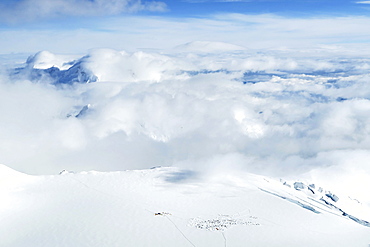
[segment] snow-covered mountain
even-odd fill
[[[206,176],[193,172],[176,168],[159,167],[145,170],[135,170],[103,173],[94,171],[77,173],[63,171],[60,175],[44,176],[29,176],[1,166],[0,198],[2,202],[0,208],[0,219],[1,245],[9,247],[48,246],[161,246],[165,247],[180,246],[241,246],[299,246],[303,247],[328,246],[367,246],[370,242],[369,207],[348,197],[340,197],[319,187],[298,182],[291,183],[253,174],[228,172]]]
[[[26,79],[30,80],[34,82],[46,82],[54,84],[70,84],[79,83],[88,83],[97,81],[97,77],[85,66],[85,60],[89,58],[83,57],[77,60],[73,60],[69,61],[72,57],[66,56],[56,55],[46,51],[43,51],[29,57],[24,67],[17,68],[11,75],[14,78],[22,79]]]
[[[176,65],[176,60],[165,55],[153,54],[142,52],[129,53],[122,51],[121,52],[108,49],[97,49],[91,51],[88,55],[77,58],[73,56],[59,55],[51,53],[47,51],[42,51],[28,58],[24,66],[15,69],[10,75],[15,79],[27,79],[34,82],[45,82],[57,85],[62,84],[89,83],[98,81],[108,81],[131,82],[147,81],[156,82],[165,79],[168,71],[179,70],[178,65]]]
[[[10,72],[13,79],[26,79],[35,82],[44,82],[60,84],[89,83],[99,81],[105,81],[126,83],[139,82],[160,82],[168,80],[183,80],[197,75],[218,73],[225,74],[232,74],[235,80],[245,83],[267,82],[273,79],[296,79],[314,80],[321,79],[327,86],[338,87],[343,87],[344,79],[354,76],[362,75],[369,66],[367,59],[351,58],[332,59],[312,57],[305,57],[289,55],[276,53],[267,53],[255,52],[215,42],[193,42],[178,47],[201,47],[198,49],[168,54],[151,53],[140,51],[132,53],[107,49],[93,49],[85,56],[53,54],[47,51],[41,51],[29,57],[24,65],[17,68]],[[207,50],[203,47],[222,47],[226,49]],[[208,51],[205,56],[201,51]]]

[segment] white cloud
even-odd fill
[[[139,0],[63,0],[55,0],[51,1],[47,0],[20,0],[13,4],[2,5],[2,10],[0,13],[0,20],[18,23],[31,20],[64,16],[98,16],[117,15],[122,13],[126,13],[142,11],[166,11],[166,5],[164,2],[154,1],[148,1],[142,2]]]
[[[360,4],[370,4],[370,1],[358,1],[355,3]]]
[[[245,50],[245,48],[243,47],[223,42],[219,42],[199,41],[193,41],[195,42],[191,42],[175,47],[176,50],[184,51],[188,51],[208,53],[219,52],[232,51],[236,51]]]
[[[85,53],[92,48],[108,47],[118,50],[127,50],[132,51],[146,49],[160,49],[167,52],[172,48],[182,44],[201,40],[206,41],[227,43],[251,49],[263,49],[295,50],[294,53],[303,53],[308,50],[305,55],[323,51],[333,54],[338,53],[342,54],[346,52],[362,54],[370,53],[368,43],[370,39],[370,17],[312,18],[293,18],[270,15],[251,15],[229,14],[212,16],[205,18],[170,18],[147,16],[130,16],[91,20],[90,26],[83,29],[37,29],[1,30],[0,53],[23,52],[37,52],[41,50],[47,50],[60,53]]]
[[[370,143],[368,69],[370,65],[370,59],[321,57],[291,56],[278,52],[225,51],[206,54],[191,52],[166,55],[146,52],[127,52],[104,49],[93,50],[81,60],[83,68],[87,68],[97,75],[100,82],[55,88],[49,84],[51,78],[43,77],[33,84],[26,80],[12,80],[3,76],[0,82],[0,154],[0,162],[23,171],[34,173],[56,173],[63,169],[76,170],[117,170],[149,167],[159,165],[179,165],[200,170],[212,170],[216,165],[220,170],[230,166],[256,172],[283,175],[305,172],[324,166],[341,166],[340,155],[325,155],[332,153],[345,153],[356,155],[357,150],[370,150]],[[37,55],[37,66],[48,64],[58,66],[74,58],[44,52]],[[92,105],[82,118],[66,117],[70,114],[75,115],[87,104]],[[358,165],[364,168],[366,159],[360,159]]]

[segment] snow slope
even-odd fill
[[[13,183],[0,183],[0,220],[1,246],[7,247],[50,246],[97,246],[102,247],[107,246],[185,246],[230,246],[299,246],[303,247],[326,246],[367,246],[370,242],[370,228],[339,214],[337,210],[317,201],[310,200],[314,198],[302,183],[290,188],[286,182],[251,174],[231,172],[206,176],[193,172],[176,168],[159,168],[114,172],[88,172],[74,173],[63,171],[61,175],[43,176],[30,176],[16,172],[1,165],[2,182],[6,178]],[[349,201],[344,198],[339,198],[338,202]],[[355,216],[357,212],[349,212]],[[311,208],[302,206],[308,204]]]

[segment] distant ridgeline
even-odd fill
[[[223,58],[216,55],[208,54],[206,58],[200,57],[193,60],[187,60],[175,55],[171,56],[140,52],[130,53],[107,50],[98,50],[77,59],[62,55],[56,55],[46,51],[39,52],[28,58],[24,66],[13,69],[10,73],[11,79],[25,79],[34,82],[41,82],[53,84],[71,85],[77,83],[89,83],[98,81],[141,82],[139,81],[158,82],[170,79],[181,79],[210,74],[219,74],[228,75],[235,81],[248,86],[252,84],[264,83],[283,84],[287,82],[299,84],[320,84],[328,88],[344,88],[354,84],[350,76],[363,75],[363,69],[367,61],[358,60],[344,61],[326,61],[329,65],[321,67],[315,67],[313,62],[306,64],[300,60],[294,61],[296,65],[291,67],[280,64],[272,58],[261,56],[251,57],[241,53],[233,66],[223,61]],[[312,93],[309,97],[315,101],[326,102],[334,100],[345,101],[346,97],[328,98],[321,95]],[[203,59],[213,59],[215,64],[208,65]],[[281,94],[291,93],[291,90],[283,90]],[[295,90],[294,95],[302,92]]]

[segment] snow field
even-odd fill
[[[182,171],[175,168],[155,168],[157,169],[105,173],[93,172],[47,176],[37,176],[30,182],[18,182],[7,188],[11,196],[3,198],[14,206],[2,211],[0,217],[2,221],[0,228],[2,235],[2,245],[20,247],[33,245],[44,246],[229,246],[366,246],[369,240],[370,229],[345,218],[334,215],[328,212],[317,214],[260,190],[261,186],[268,191],[273,188],[280,193],[279,189],[266,178],[246,174],[242,174],[235,179],[244,181],[245,186],[238,184],[229,179],[220,180],[216,178],[197,178],[191,175],[179,181],[174,180],[174,176],[182,176]],[[195,226],[200,223],[213,228],[208,230]],[[228,227],[218,230],[216,225],[220,223],[219,228],[224,227],[225,222],[229,222]]]

